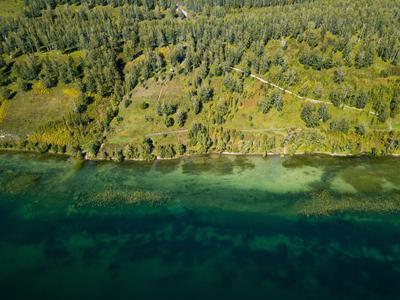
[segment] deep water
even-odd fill
[[[107,162],[81,162],[68,158],[22,154],[1,153],[0,158],[0,299],[377,299],[400,299],[400,160],[393,158],[370,159],[366,158],[338,158],[311,156],[280,158],[210,156],[190,158],[172,161],[141,162],[116,164]]]

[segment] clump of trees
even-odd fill
[[[319,126],[321,122],[325,122],[329,120],[331,117],[328,108],[326,104],[319,105],[318,107],[312,104],[308,103],[303,106],[303,107],[300,115],[302,120],[305,122],[306,126],[312,128],[317,127]]]
[[[321,53],[320,51],[314,49],[312,50],[307,50],[302,53],[301,54],[299,58],[299,62],[305,66],[310,67],[315,70],[330,69],[333,65],[332,58]]]
[[[261,100],[258,104],[258,107],[260,111],[264,114],[268,113],[273,107],[278,111],[281,112],[283,109],[283,104],[284,106],[283,100],[283,96],[281,91],[276,91],[276,90],[268,93],[265,98]]]
[[[207,153],[212,144],[212,141],[209,135],[208,129],[202,124],[200,123],[195,123],[191,128],[189,131],[188,136],[189,143],[188,143],[190,147],[195,149],[195,152],[203,153]]]

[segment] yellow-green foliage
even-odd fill
[[[0,0],[0,16],[5,17],[14,17],[18,15],[21,11],[23,7],[23,0]]]
[[[25,92],[18,92],[16,96],[12,99],[3,103],[2,125],[2,129],[10,133],[17,134],[23,137],[34,132],[41,127],[52,121],[59,121],[70,112],[72,112],[73,104],[76,100],[76,90],[70,86],[63,86],[61,83],[57,88],[48,89],[44,88],[41,82],[37,82],[33,86],[32,90]],[[4,114],[4,106],[7,107]],[[64,93],[68,90],[67,94]]]
[[[370,212],[385,213],[394,213],[400,211],[400,199],[396,196],[379,196],[372,198],[360,198],[359,196],[347,195],[342,195],[340,199],[336,198],[327,191],[320,192],[316,192],[311,195],[311,199],[308,199],[295,208],[301,214],[309,216],[323,216],[347,212],[353,212],[366,213]]]
[[[35,143],[39,142],[40,143],[45,143],[55,145],[67,145],[71,141],[71,137],[69,132],[66,127],[58,127],[54,128],[50,128],[42,132],[39,129],[36,133],[30,134],[27,138],[29,142]]]
[[[8,102],[6,101],[0,101],[0,124],[1,124],[4,118],[6,111],[6,107]]]

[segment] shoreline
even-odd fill
[[[357,154],[345,153],[336,153],[319,151],[315,152],[310,152],[298,151],[292,154],[271,152],[263,153],[247,153],[223,151],[224,152],[195,153],[182,155],[172,158],[163,158],[157,156],[153,159],[148,160],[139,158],[135,159],[126,158],[122,161],[131,162],[141,162],[164,161],[168,161],[205,156],[228,156],[236,157],[234,156],[252,157],[250,156],[259,157],[275,157],[279,156],[281,157],[304,156],[323,156],[341,158],[358,158],[362,157],[379,158],[400,158],[400,153],[394,153],[374,156],[369,153],[361,153]],[[0,155],[6,153],[13,153],[17,154],[21,153],[26,154],[33,154],[39,156],[52,156],[68,158],[76,158],[83,161],[104,162],[113,162],[120,163],[118,160],[112,159],[93,158],[86,156],[82,158],[78,158],[68,153],[61,153],[47,152],[43,153],[36,151],[21,149],[14,149],[0,148]]]

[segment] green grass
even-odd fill
[[[163,117],[156,115],[156,108],[161,89],[162,90],[160,102],[179,104],[180,108],[188,104],[186,100],[187,94],[183,76],[177,76],[177,77],[165,83],[157,82],[153,79],[150,80],[139,86],[133,91],[131,99],[133,103],[126,109],[123,102],[121,103],[119,116],[123,118],[122,122],[118,123],[115,119],[112,124],[113,132],[107,139],[111,143],[124,144],[139,140],[147,134],[158,132],[174,130],[180,129],[176,122],[173,127],[166,128]],[[148,109],[141,109],[140,104],[144,102],[149,103]],[[154,119],[150,122],[146,121],[146,117]]]
[[[222,126],[225,128],[257,132],[257,129],[270,129],[273,134],[279,134],[289,128],[307,129],[300,117],[301,110],[306,102],[287,94],[283,94],[284,104],[283,112],[279,112],[274,108],[267,114],[260,113],[257,104],[273,88],[252,78],[246,78],[242,95],[228,92],[223,86],[223,77],[214,77],[210,79],[211,85],[214,89],[214,100],[204,104],[202,113],[195,115],[191,110],[191,103],[188,92],[191,87],[188,83],[192,81],[196,71],[186,75],[180,74],[170,81],[163,82],[163,89],[160,101],[171,102],[178,104],[180,110],[188,110],[188,120],[184,128],[190,128],[193,123],[200,122],[207,125],[212,125],[212,118],[219,101],[229,101],[233,98],[238,98],[238,107],[236,112],[230,114]],[[113,131],[108,137],[108,142],[114,144],[134,143],[140,140],[143,136],[158,132],[166,132],[180,129],[176,124],[168,129],[164,124],[163,118],[157,115],[155,111],[162,84],[152,79],[140,85],[133,91],[132,96],[133,104],[126,108],[121,103],[119,115],[124,119],[120,122],[113,121],[112,127]],[[266,79],[297,93],[305,86],[310,86],[306,97],[315,98],[313,91],[316,85],[320,83],[324,88],[320,100],[329,102],[329,95],[331,91],[341,86],[333,82],[334,68],[327,70],[316,71],[310,68],[306,68],[297,61],[303,45],[294,40],[288,39],[288,48],[284,51],[284,55],[288,62],[290,70],[296,71],[299,80],[294,86],[286,86],[277,80],[278,67],[274,66],[265,74],[256,74]],[[339,108],[329,105],[329,111],[333,120],[345,119],[349,121],[350,127],[350,133],[345,136],[338,134],[336,140],[341,141],[347,139],[358,139],[354,134],[354,127],[360,124],[364,125],[368,131],[388,129],[388,124],[377,121],[375,117],[368,113],[373,107],[370,102],[363,112]],[[388,86],[390,78],[380,78],[380,72],[390,66],[376,57],[374,64],[370,68],[356,69],[352,67],[344,67],[346,84],[357,87],[357,90],[363,90],[367,91],[373,86]],[[270,41],[266,47],[266,53],[272,57],[280,45],[280,41]],[[163,143],[176,143],[177,135],[171,135],[154,138]],[[329,121],[320,125],[316,130],[323,133],[329,131]],[[400,124],[400,117],[391,121],[394,128],[398,128]],[[145,111],[139,107],[142,102],[146,102],[151,105]],[[145,116],[152,118],[151,122],[145,121]],[[232,72],[233,77],[237,77],[238,73]],[[366,144],[373,146],[373,140]],[[180,135],[179,139],[185,138]],[[333,37],[328,35],[327,39]]]
[[[3,17],[14,17],[18,15],[22,9],[24,4],[24,1],[22,0],[0,0],[0,16]]]
[[[16,96],[11,100],[7,101],[3,114],[3,118],[0,124],[1,129],[8,133],[16,134],[23,137],[35,131],[38,127],[43,126],[50,121],[62,120],[62,117],[71,110],[75,99],[78,94],[72,87],[60,84],[55,88],[49,90],[44,88],[38,81],[34,85],[32,90],[27,92],[18,92]]]

